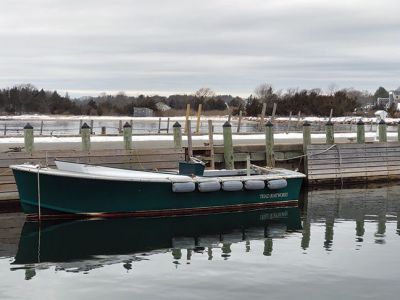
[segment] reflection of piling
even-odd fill
[[[334,230],[334,218],[326,218],[325,227],[325,238],[324,247],[326,250],[330,250],[332,246],[333,242]]]
[[[364,224],[365,224],[364,219],[358,219],[360,220],[356,220],[356,235],[358,239],[359,242],[361,242],[363,241],[363,237],[365,233],[365,229]]]
[[[27,268],[29,269],[25,269],[25,280],[29,280],[33,278],[35,275],[36,277],[36,272],[34,268]]]
[[[378,215],[377,231],[375,234],[375,243],[380,244],[384,244],[385,242],[386,224],[386,214],[384,213],[382,213]]]
[[[209,247],[207,248],[208,260],[212,260],[213,258],[213,254],[212,247]]]
[[[232,130],[231,125],[228,121],[223,124],[223,129],[224,149],[224,153],[225,169],[229,170],[234,169],[234,160],[233,149],[232,134]]]
[[[306,216],[303,222],[303,227],[301,243],[301,248],[304,250],[308,249],[310,244],[311,228],[310,220],[309,220]]]
[[[250,241],[246,241],[245,246],[246,244],[246,252],[250,252]]]
[[[270,256],[272,255],[273,247],[273,239],[271,238],[266,238],[264,241],[264,250],[263,255],[266,256]]]
[[[221,256],[226,259],[228,259],[230,256],[231,251],[232,253],[231,247],[231,243],[223,243],[222,248],[221,246],[222,254]]]
[[[187,249],[187,256],[186,257],[187,261],[190,261],[192,256],[192,250],[191,249]]]
[[[175,248],[173,249],[172,250],[172,255],[175,260],[180,260],[182,258],[182,254],[181,249],[177,249]]]
[[[89,151],[91,147],[90,136],[91,129],[86,122],[82,125],[81,130],[82,148],[83,151]]]
[[[27,123],[24,128],[24,143],[25,151],[29,153],[32,153],[34,145],[34,139],[33,126],[28,123]]]

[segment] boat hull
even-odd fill
[[[47,174],[39,174],[39,181],[37,173],[13,169],[14,174],[18,188],[22,210],[27,214],[36,215],[39,211],[39,197],[42,216],[60,214],[74,214],[105,217],[118,216],[125,214],[137,216],[185,215],[190,214],[249,210],[270,207],[296,206],[303,178],[291,178],[287,180],[287,187],[273,190],[266,188],[262,190],[246,190],[231,192],[222,190],[214,192],[201,192],[197,190],[185,193],[177,193],[172,191],[172,182],[151,182],[129,181],[59,176]]]

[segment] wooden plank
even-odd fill
[[[323,170],[330,169],[349,168],[353,168],[374,167],[378,167],[383,165],[385,166],[391,166],[399,168],[400,166],[400,160],[398,161],[390,161],[386,162],[383,164],[382,161],[373,162],[367,161],[363,162],[347,163],[341,163],[343,164],[337,163],[331,163],[323,165],[324,164],[312,165],[309,168],[309,170]]]
[[[42,150],[38,151],[34,151],[31,155],[25,152],[18,152],[0,153],[0,160],[5,159],[13,159],[40,158],[45,158],[46,156],[50,158],[76,157],[97,156],[108,156],[131,155],[161,155],[175,153],[184,153],[184,149],[163,148],[161,149],[135,149],[131,150],[117,149],[111,150],[107,149],[101,150],[92,150],[88,152],[84,151],[74,150],[50,150],[46,151]]]

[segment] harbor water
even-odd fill
[[[400,243],[400,186],[396,185],[304,191],[299,208],[281,208],[242,213],[172,218],[134,219],[49,221],[40,223],[26,222],[23,215],[18,212],[0,213],[0,299],[244,299],[396,299],[400,291],[398,281],[400,277],[399,259]]]

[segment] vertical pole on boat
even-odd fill
[[[311,143],[311,129],[310,122],[309,124],[306,120],[303,124],[303,152],[305,156],[304,157],[304,171],[306,175],[308,172],[308,162],[307,151],[308,145],[312,144]]]
[[[177,149],[181,149],[182,147],[182,134],[181,125],[177,122],[175,122],[175,124],[173,126],[174,146],[174,148]]]
[[[365,127],[364,123],[361,118],[357,123],[357,143],[360,144],[364,144],[365,142]]]
[[[127,150],[131,150],[132,148],[132,126],[127,122],[126,122],[123,127],[123,131],[124,149]]]
[[[326,144],[330,144],[331,145],[335,143],[334,140],[334,129],[333,124],[330,120],[325,124],[326,138]]]
[[[231,125],[228,121],[223,124],[223,133],[224,151],[224,155],[225,169],[229,170],[234,169],[234,158],[233,151],[232,130]]]
[[[378,125],[379,129],[379,141],[380,143],[384,143],[387,142],[387,126],[384,120],[382,119],[379,123]]]
[[[268,121],[265,126],[265,130],[266,144],[265,143],[266,149],[266,165],[269,167],[274,167],[275,165],[274,150],[273,152],[274,142],[274,131],[273,124],[269,121]]]
[[[189,116],[190,116],[190,104],[187,104],[186,108],[185,123],[185,128],[184,132],[187,133]]]
[[[89,151],[90,149],[90,134],[91,130],[87,123],[86,122],[82,125],[81,130],[82,148],[83,151]]]
[[[191,120],[187,120],[187,135],[188,153],[188,160],[189,162],[192,156],[193,158],[193,152],[192,137],[191,124]]]
[[[211,169],[215,169],[215,164],[214,151],[213,134],[213,129],[212,120],[208,120],[208,132],[209,138],[210,156],[210,165]]]
[[[237,133],[239,133],[241,128],[242,118],[242,110],[240,110],[239,113],[239,117],[237,129]]]
[[[196,128],[196,133],[199,133],[200,131],[200,121],[202,109],[202,104],[200,103],[198,107],[197,117]]]
[[[24,127],[24,143],[25,151],[29,153],[32,153],[34,144],[34,140],[33,127],[28,122]]]

